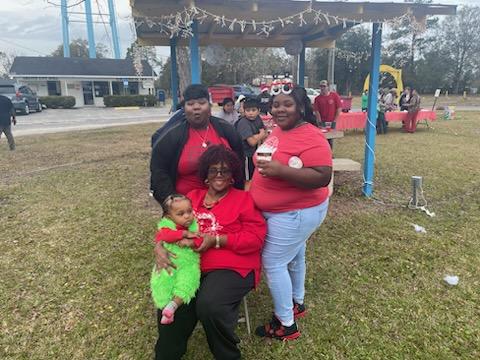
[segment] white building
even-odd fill
[[[19,57],[15,58],[10,71],[10,77],[23,85],[27,85],[40,96],[74,96],[76,100],[76,107],[91,106],[104,106],[103,95],[123,95],[127,94],[134,95],[155,95],[154,86],[155,73],[147,62],[142,62],[142,72],[139,77],[134,67],[132,59],[102,59],[50,57]]]

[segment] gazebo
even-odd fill
[[[130,0],[136,27],[138,40],[141,45],[158,46],[170,46],[171,52],[172,75],[171,82],[173,95],[178,92],[178,80],[176,54],[176,45],[189,46],[191,57],[191,83],[201,83],[201,66],[199,46],[220,45],[227,47],[285,47],[289,53],[298,55],[298,66],[297,77],[299,86],[303,86],[305,70],[305,47],[318,48],[334,48],[336,39],[353,26],[366,23],[373,23],[367,127],[365,131],[366,140],[364,164],[364,180],[363,191],[366,196],[372,196],[373,186],[375,138],[376,133],[375,122],[368,119],[377,119],[377,95],[379,83],[382,24],[399,22],[408,18],[414,26],[423,27],[428,15],[456,15],[456,6],[448,5],[409,3],[333,2],[304,0]],[[333,69],[333,61],[329,63],[329,69]]]

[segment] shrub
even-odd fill
[[[69,109],[74,107],[76,103],[75,98],[76,97],[70,96],[42,96],[44,97],[40,97],[40,102],[46,106],[48,108],[55,109],[60,108]]]
[[[156,102],[156,97],[153,95],[108,95],[103,97],[104,103],[106,107],[112,107],[135,106],[145,106],[145,102],[147,106],[154,106]]]

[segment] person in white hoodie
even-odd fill
[[[222,108],[215,116],[219,118],[223,119],[233,125],[239,119],[239,115],[237,111],[235,110],[234,105],[234,100],[228,97],[223,100],[222,104]]]

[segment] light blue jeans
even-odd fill
[[[315,230],[319,227],[326,217],[328,206],[328,199],[321,204],[313,207],[279,213],[264,212],[263,214],[267,221],[268,231],[262,253],[262,263],[267,282],[273,301],[275,314],[284,326],[290,326],[294,323],[293,308],[293,301],[302,304],[304,299],[306,266],[305,258],[306,242]]]

